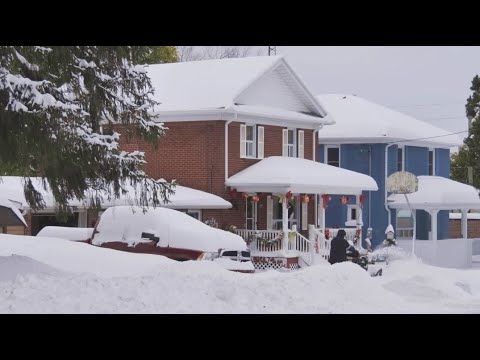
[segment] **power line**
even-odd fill
[[[462,131],[449,133],[444,135],[433,136],[427,137],[418,138],[402,140],[398,141],[388,142],[381,143],[384,144],[393,144],[407,142],[415,141],[420,140],[424,140],[428,139],[444,137],[459,134],[464,133],[468,133],[468,130],[464,131]]]

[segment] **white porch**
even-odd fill
[[[376,191],[378,187],[374,179],[369,176],[348,170],[301,158],[275,156],[266,158],[229,178],[225,184],[238,192],[253,196],[257,193],[269,194],[276,197],[281,205],[281,230],[273,228],[275,221],[272,215],[270,205],[267,206],[267,229],[241,229],[236,231],[249,243],[252,257],[286,259],[285,266],[295,267],[287,262],[289,258],[298,258],[298,266],[308,266],[321,259],[328,259],[329,251],[329,241],[325,239],[325,202],[330,195],[347,195],[354,196],[359,210],[357,214],[357,227],[349,230],[349,236],[354,237],[357,230],[361,228],[361,213],[362,191]],[[309,193],[315,195],[310,197],[314,203],[314,223],[307,223],[308,217],[305,213],[309,203],[302,202],[301,206],[302,216],[301,225],[289,220],[289,201],[296,196],[308,197]],[[300,228],[304,231],[308,231],[308,238],[299,233]],[[332,236],[337,232],[331,229]]]

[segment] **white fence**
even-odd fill
[[[447,239],[443,240],[437,240],[437,247],[434,240],[415,240],[415,255],[420,258],[426,263],[432,265],[450,268],[468,268],[472,266],[472,239]],[[410,254],[412,250],[412,240],[397,240],[397,245]]]

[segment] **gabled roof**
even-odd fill
[[[271,119],[272,112],[278,114],[286,121],[298,122],[318,126],[324,124],[333,123],[315,97],[306,87],[304,83],[281,56],[259,56],[254,57],[221,59],[152,65],[148,65],[148,72],[155,90],[154,99],[162,104],[155,108],[160,121],[178,121],[182,118],[191,121],[191,117],[197,116],[199,120],[227,119],[235,114],[241,114],[241,118],[254,117]]]
[[[414,141],[405,142],[405,144],[417,145],[421,144],[449,148],[462,144],[462,139],[456,135],[447,135],[451,132],[425,122],[354,95],[324,94],[316,97],[335,120],[335,125],[326,127],[319,131],[319,143],[335,142],[348,143],[369,142],[376,143],[393,142],[405,140],[418,139]],[[428,139],[422,138],[435,137]]]

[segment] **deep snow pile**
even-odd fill
[[[0,279],[0,313],[432,313],[455,312],[480,313],[480,270],[460,270],[437,268],[425,265],[413,258],[390,262],[382,277],[371,277],[356,264],[344,263],[334,265],[322,264],[294,272],[269,271],[253,274],[244,274],[227,271],[213,261],[200,261],[176,262],[157,255],[126,253],[58,239],[51,239],[43,241],[29,237],[0,235],[0,270],[9,269],[10,275]]]

